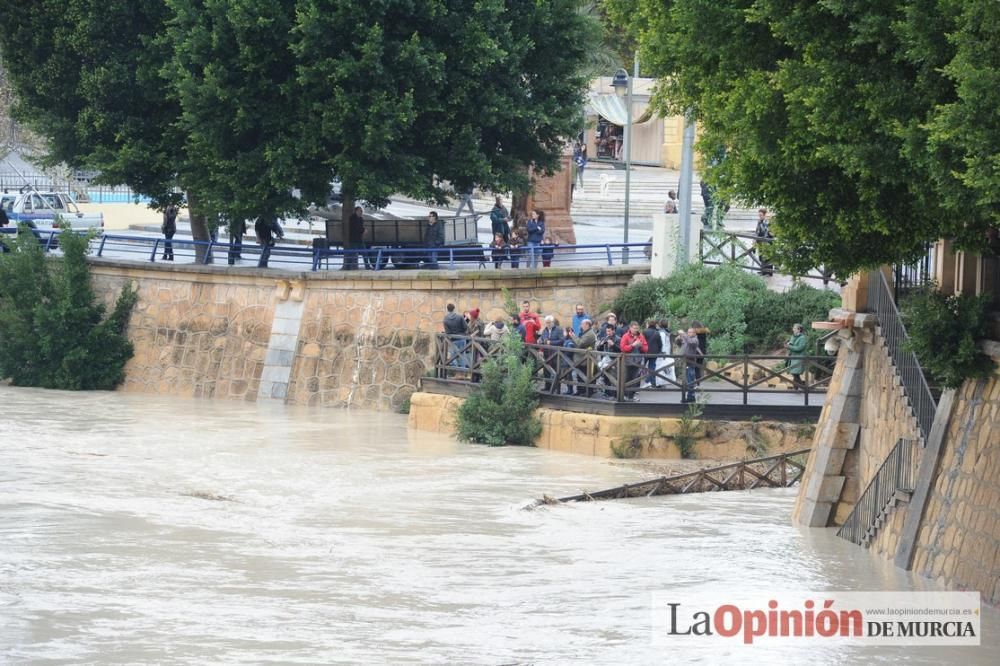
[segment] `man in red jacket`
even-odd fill
[[[521,303],[521,311],[519,315],[520,325],[523,330],[523,337],[525,342],[529,344],[537,344],[538,334],[542,327],[542,323],[538,314],[531,312],[530,302],[526,300]]]
[[[648,353],[648,343],[645,337],[641,332],[638,322],[632,320],[628,330],[621,339],[620,346],[621,352],[628,355],[626,362],[626,389],[630,388],[634,390],[625,390],[625,399],[631,401],[637,400],[634,389],[639,383],[640,371],[646,360],[640,355]]]

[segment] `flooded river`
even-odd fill
[[[532,498],[597,488],[639,478],[641,472],[627,464],[538,450],[461,445],[444,436],[407,431],[405,416],[102,393],[74,394],[0,387],[0,657],[2,664],[243,664],[278,663],[577,664],[720,663],[726,656],[714,649],[654,646],[650,639],[650,591],[703,590],[911,589],[921,584],[827,532],[803,531],[789,525],[795,490],[697,495],[520,510]],[[996,664],[1000,620],[989,610],[984,618],[985,648],[907,648],[741,651],[739,663],[829,663]]]

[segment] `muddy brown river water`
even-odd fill
[[[533,449],[466,446],[444,436],[409,431],[402,415],[105,393],[72,394],[0,386],[0,664],[379,664],[383,663],[528,664],[780,663],[793,664],[995,664],[1000,662],[998,613],[986,610],[982,648],[823,648],[754,649],[734,655],[699,646],[662,647],[650,641],[652,590],[709,591],[934,589],[827,532],[801,530],[789,524],[795,489],[708,494],[520,510],[523,505],[545,493],[557,496],[643,478],[644,471],[628,464]]]

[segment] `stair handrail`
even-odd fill
[[[913,440],[900,438],[882,463],[878,470],[858,500],[847,519],[837,532],[837,536],[844,538],[858,545],[864,545],[867,541],[868,533],[898,491],[912,492],[913,487],[912,472],[912,462]]]
[[[869,275],[868,302],[868,309],[877,316],[881,332],[904,391],[909,399],[912,411],[917,420],[924,446],[927,442],[937,409],[937,405],[918,359],[913,353],[905,348],[905,343],[909,337],[894,298],[894,292],[883,272],[877,269]]]

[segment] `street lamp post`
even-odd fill
[[[627,245],[629,241],[630,176],[631,168],[631,144],[632,122],[632,97],[634,77],[630,77],[624,68],[620,68],[615,74],[612,83],[616,93],[620,97],[624,96],[626,100],[626,124],[624,130],[625,176],[624,228],[623,241]],[[629,247],[624,247],[623,252],[623,263],[627,264],[629,260]]]

